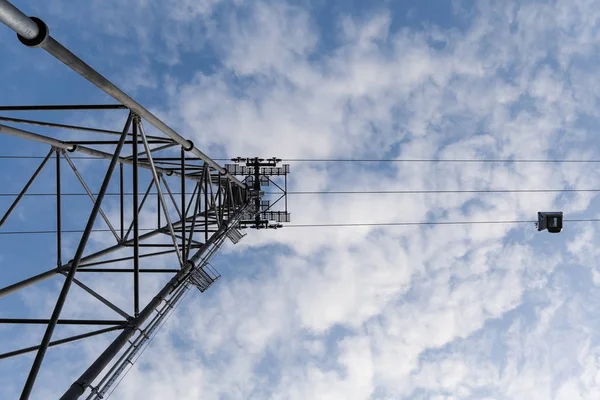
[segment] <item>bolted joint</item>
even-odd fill
[[[99,393],[99,391],[97,387],[90,385],[86,386],[89,388],[92,394],[98,395]]]
[[[181,276],[178,274],[175,275],[174,278],[176,282],[171,288],[169,292],[169,294],[170,294],[178,288],[181,284],[185,282],[190,271],[192,271],[196,268],[196,264],[192,261],[188,260],[183,268],[187,268],[187,273]]]
[[[188,144],[187,146],[183,146],[182,144],[182,148],[186,151],[190,151],[194,149],[194,144],[191,140],[187,140]]]
[[[17,35],[19,41],[23,44],[29,47],[39,47],[45,42],[49,35],[49,30],[46,24],[40,19],[36,17],[30,17],[31,20],[37,25],[38,29],[38,35],[32,39],[28,39],[18,34]]]
[[[126,329],[136,329],[136,323],[135,318],[136,317],[130,316],[126,319],[126,323],[125,323],[123,328]]]

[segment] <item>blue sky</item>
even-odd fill
[[[288,158],[559,158],[598,159],[598,29],[599,5],[592,1],[471,1],[367,2],[206,0],[200,1],[94,1],[78,4],[55,0],[42,3],[15,1],[22,10],[45,19],[52,35],[213,157],[253,155]],[[600,355],[597,314],[600,279],[597,224],[571,223],[558,235],[537,232],[532,225],[497,225],[331,229],[290,229],[250,233],[238,246],[226,246],[212,263],[224,276],[209,292],[189,296],[111,398],[251,399],[595,399],[599,397]],[[598,188],[596,164],[526,164],[394,163],[385,165],[293,163],[290,179],[293,190],[494,189]],[[563,210],[567,218],[596,218],[599,204],[593,193],[561,194],[524,194],[289,197],[294,223],[448,220],[532,220],[540,210]],[[0,29],[1,81],[0,104],[106,102],[108,98],[42,51],[23,48],[8,29]],[[41,237],[34,251],[17,237],[0,237],[2,286],[40,265],[53,266],[53,240]],[[41,375],[38,398],[61,392],[104,344],[102,340],[72,347],[61,357],[51,352],[46,363],[70,370]],[[0,312],[48,313],[55,283],[34,288],[25,296],[2,299]],[[0,398],[13,398],[29,358],[18,365],[0,360]],[[53,223],[44,210],[54,204],[30,202],[13,223],[25,227]],[[0,137],[2,153],[43,155],[43,148]],[[7,192],[17,191],[27,175],[11,167],[0,172],[0,181]],[[117,127],[124,121],[105,116],[68,115],[63,120]],[[35,330],[16,338],[13,331],[1,331],[3,345],[35,342]],[[130,282],[96,282],[97,287],[119,297]],[[80,167],[96,185],[102,166],[86,163]],[[84,203],[74,204],[69,223],[82,224]],[[97,235],[90,245],[96,249],[110,241],[110,236]],[[159,282],[148,282],[143,289],[148,297]],[[66,312],[79,317],[83,311],[75,306]],[[113,202],[106,209],[113,218],[117,211]]]

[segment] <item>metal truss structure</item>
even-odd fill
[[[50,279],[62,279],[62,286],[49,319],[1,318],[0,324],[41,324],[46,328],[39,345],[14,350],[0,355],[0,360],[34,352],[35,358],[22,390],[21,399],[29,399],[48,348],[116,331],[114,339],[64,393],[61,399],[76,399],[85,394],[88,399],[104,399],[117,380],[132,364],[188,290],[194,287],[203,292],[221,276],[210,264],[211,258],[227,238],[235,244],[245,235],[244,228],[269,229],[282,227],[280,223],[289,221],[286,198],[288,165],[278,166],[281,159],[237,158],[224,168],[196,148],[190,140],[184,138],[82,61],[50,36],[47,27],[40,19],[26,16],[5,0],[0,0],[0,21],[15,31],[20,41],[29,47],[41,47],[116,100],[116,104],[90,105],[0,106],[0,133],[43,144],[48,152],[6,211],[0,215],[0,232],[42,172],[49,169],[54,170],[53,191],[49,194],[55,203],[56,266],[0,289],[0,298]],[[82,186],[82,193],[91,200],[91,210],[72,257],[65,257],[63,219],[64,179],[67,174]],[[124,119],[121,131],[21,117],[24,112],[29,116],[38,113],[49,114],[76,111],[101,111]],[[61,313],[69,298],[70,288],[76,286],[113,312],[115,319],[61,319]],[[133,280],[130,310],[116,305],[116,301],[87,285],[82,277],[95,274],[126,275]],[[76,161],[82,156],[108,164],[101,177],[99,190],[94,191]],[[143,302],[140,295],[140,276],[161,274],[167,281],[149,301]],[[88,244],[91,235],[100,223],[115,243],[102,249],[90,252]],[[54,335],[57,325],[105,327],[57,339]],[[118,217],[110,216],[102,206],[108,196],[118,196]],[[173,268],[156,268],[151,259],[172,255]],[[265,197],[262,186],[273,186],[280,195],[272,204]],[[153,228],[144,227],[140,221],[143,216],[147,221],[148,213],[156,224]],[[274,211],[273,206],[284,198],[285,211]],[[109,193],[110,182],[119,184],[116,193]],[[149,124],[157,134],[146,134]],[[42,128],[45,133],[31,132]],[[69,134],[69,140],[64,140],[65,132]]]

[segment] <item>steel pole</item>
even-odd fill
[[[57,235],[56,239],[57,255],[57,268],[62,265],[62,202],[61,195],[62,191],[61,186],[61,160],[60,158],[61,150],[56,149],[56,219]]]
[[[65,143],[61,141],[45,136],[0,124],[0,133],[3,133],[18,137],[43,143],[59,148],[64,149],[70,151],[74,151],[76,147],[75,145]]]
[[[39,33],[39,30],[37,24],[6,0],[0,0],[0,21],[16,32],[21,36],[27,39],[33,39],[37,37]]]
[[[132,160],[133,162],[132,176],[133,194],[133,236],[133,263],[134,275],[133,279],[134,283],[134,316],[139,316],[139,259],[139,223],[138,184],[138,130],[137,121],[134,121],[133,128]]]
[[[124,224],[124,170],[122,162],[119,166],[119,170],[120,178],[119,183],[120,191],[119,189],[120,207],[120,231],[121,237],[120,242],[125,241]],[[136,191],[137,193],[137,188]]]
[[[180,187],[181,195],[181,204],[182,214],[181,219],[185,221],[187,214],[188,208],[186,207],[185,184],[185,176],[186,172],[185,167],[185,150],[181,147],[181,189]],[[183,262],[187,261],[186,242],[186,223],[182,223],[182,252]]]
[[[21,281],[0,289],[0,298],[10,294],[19,290],[50,278],[54,276],[57,272],[56,268],[44,272]]]

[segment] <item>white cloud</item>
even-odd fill
[[[256,268],[258,273],[222,279],[216,288],[186,304],[115,393],[114,398],[195,398],[201,394],[207,398],[440,398],[593,398],[597,376],[597,349],[592,345],[594,321],[585,321],[594,288],[577,281],[597,276],[594,229],[584,225],[578,232],[568,223],[563,234],[551,236],[507,225],[492,225],[303,230],[291,228],[273,232],[252,232],[233,252],[225,248],[223,254],[243,257],[263,245],[284,245],[289,251],[285,254],[275,253],[257,266],[240,265],[235,268]],[[380,158],[387,151],[400,158],[529,158],[594,157],[593,130],[579,122],[583,114],[592,120],[598,85],[586,68],[596,58],[591,16],[599,11],[594,2],[550,3],[479,2],[465,17],[467,29],[393,30],[391,12],[360,18],[345,16],[332,23],[339,32],[319,31],[309,10],[297,5],[263,2],[237,5],[239,10],[225,10],[221,28],[210,37],[223,65],[214,72],[199,69],[190,80],[169,81],[161,114],[193,139],[198,147],[240,156]],[[294,163],[290,179],[294,190],[499,189],[559,188],[568,185],[591,189],[598,182],[592,169],[580,164],[397,163],[373,167],[354,163],[327,165]],[[589,215],[593,194],[560,197],[556,194],[456,194],[448,195],[291,197],[290,202],[294,223],[424,221],[433,216],[442,220],[533,220],[537,211],[554,208]],[[210,15],[211,2],[185,4],[169,17],[184,24]],[[143,29],[133,25],[143,55],[151,47]],[[174,54],[198,48],[182,45],[179,39],[169,44]],[[338,43],[330,49],[322,43],[324,34],[334,35]],[[573,263],[582,271],[564,276],[566,266]],[[429,46],[432,40],[445,43],[443,48]]]

